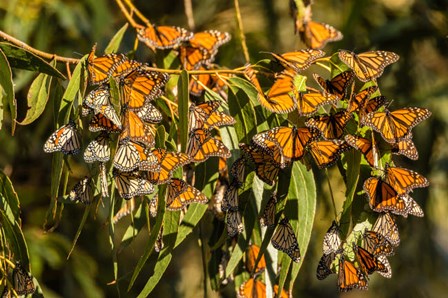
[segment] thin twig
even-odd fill
[[[128,21],[131,25],[131,26],[135,28],[139,26],[134,20],[131,15],[127,10],[125,6],[124,5],[121,0],[116,0],[116,2],[122,12]],[[131,7],[131,13],[135,12],[134,11]],[[126,2],[128,2],[127,0]]]
[[[152,26],[151,22],[133,5],[132,1],[128,0],[125,0],[125,2],[131,11],[131,13],[135,13],[136,16],[143,22],[144,22],[147,27]],[[122,1],[120,0],[115,0],[117,1],[117,3]]]
[[[210,74],[226,73],[235,74],[244,74],[244,71],[237,69],[242,69],[241,66],[240,68],[234,69],[229,69],[209,70],[193,70],[187,71],[189,75]],[[164,69],[146,66],[141,67],[146,70],[153,71],[162,72],[170,74],[179,74],[184,70],[178,69]]]
[[[239,0],[234,0],[235,11],[236,15],[238,28],[240,36],[241,44],[243,51],[245,59],[245,62],[248,63],[250,62],[250,58],[246,42],[241,15],[240,10],[239,4]]]
[[[194,18],[192,5],[192,1],[190,0],[184,0],[184,4],[185,14],[187,18],[188,25],[190,30],[193,31],[195,30],[195,23]]]
[[[32,53],[40,57],[45,59],[54,60],[60,62],[64,62],[73,64],[77,64],[80,60],[80,59],[64,57],[49,53],[38,50],[15,38],[2,31],[0,31],[0,38],[2,38],[7,41]]]

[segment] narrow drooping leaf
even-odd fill
[[[360,171],[361,153],[358,151],[352,151],[354,150],[344,153],[344,161],[346,161],[347,168],[346,173],[346,197],[343,206],[342,214],[340,219],[341,225],[341,231],[342,235],[346,235],[350,227],[351,220],[352,214],[351,215],[353,201],[354,197],[356,191],[359,178]]]
[[[127,23],[119,29],[109,42],[107,46],[104,51],[105,54],[118,52],[118,50],[122,41],[124,35],[128,27],[128,23]]]
[[[11,222],[17,221],[20,225],[21,221],[20,216],[20,202],[11,182],[8,176],[2,171],[0,171],[0,194],[1,198],[0,203],[0,209],[4,211],[5,214]]]
[[[85,66],[87,57],[86,54],[80,61],[75,68],[73,72],[72,77],[62,97],[61,103],[59,109],[58,119],[58,124],[63,125],[68,123],[73,105],[76,109],[79,107],[85,92],[88,75],[87,74],[87,70]]]
[[[251,138],[256,132],[256,114],[250,99],[250,96],[257,96],[256,90],[247,82],[239,78],[231,78],[229,81],[236,86],[240,87],[241,89],[235,87],[231,87],[228,94],[229,110],[231,116],[235,118],[236,122],[234,126],[239,142],[245,143],[249,143]]]
[[[155,224],[151,227],[150,236],[147,244],[145,247],[144,252],[134,269],[131,279],[129,283],[128,290],[132,287],[134,283],[152,252],[154,251],[154,245],[156,241],[161,227],[164,221],[165,211],[165,207],[164,200],[159,200],[157,211],[157,215]],[[165,198],[166,188],[165,186],[159,187],[159,191],[158,194],[159,198]],[[169,256],[168,264],[171,259]],[[165,234],[165,228],[164,231]]]
[[[0,49],[0,130],[3,123],[4,114],[7,109],[11,116],[11,120],[12,134],[13,136],[15,129],[15,122],[17,115],[17,110],[13,84],[12,78],[12,74],[10,65],[6,57],[4,52]]]
[[[27,103],[28,107],[26,115],[24,119],[19,124],[23,125],[27,125],[35,121],[42,114],[45,109],[49,96],[52,77],[46,74],[42,73],[37,76],[37,77],[32,83],[27,95]]]
[[[5,234],[4,238],[8,240],[8,247],[12,252],[16,260],[20,260],[22,265],[28,266],[29,260],[28,251],[24,236],[18,222],[17,221],[11,222],[8,217],[3,210],[0,210],[1,229]]]
[[[30,52],[20,47],[11,44],[6,42],[0,42],[0,49],[3,51],[7,58],[11,67],[33,71],[40,73],[44,73],[61,79],[65,79],[65,76],[50,64],[41,58]]]
[[[148,296],[159,282],[166,270],[172,258],[172,251],[175,245],[177,233],[179,225],[180,215],[180,211],[176,211],[174,212],[169,212],[165,213],[164,224],[164,228],[163,237],[164,247],[159,254],[156,264],[154,268],[154,274],[151,276],[138,296],[139,297],[148,297]]]
[[[188,124],[189,114],[188,116],[189,110],[188,105],[189,93],[188,89],[189,83],[189,77],[187,71],[182,71],[179,78],[178,85],[178,100],[179,122],[179,130],[180,136],[179,136],[181,147],[181,152],[185,152],[187,144],[188,134]]]

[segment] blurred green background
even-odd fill
[[[391,50],[400,55],[400,60],[388,69],[379,81],[382,94],[393,100],[392,107],[415,106],[428,107],[434,115],[414,129],[414,140],[421,156],[417,162],[395,157],[399,165],[416,170],[430,179],[430,188],[416,190],[413,196],[425,211],[425,218],[399,218],[398,223],[402,240],[395,256],[389,258],[394,272],[391,280],[373,275],[368,292],[353,291],[341,297],[440,297],[448,293],[448,189],[447,185],[448,165],[448,1],[438,0],[354,1],[316,0],[313,6],[313,19],[331,24],[343,32],[344,40],[330,44],[324,49],[328,55],[339,49],[346,49],[360,52],[372,49]],[[101,209],[87,221],[72,258],[66,258],[83,213],[83,207],[78,205],[66,206],[60,225],[53,233],[43,233],[42,227],[49,202],[51,155],[44,154],[42,148],[44,142],[53,129],[53,109],[49,104],[44,115],[31,125],[17,127],[15,136],[10,135],[11,121],[7,118],[0,133],[0,167],[10,177],[21,200],[23,225],[29,247],[32,269],[48,297],[112,297],[119,296],[116,285],[108,285],[113,279],[113,259],[118,259],[119,275],[124,281],[118,285],[122,296],[133,297],[139,292],[151,274],[150,270],[141,275],[131,292],[124,292],[130,275],[143,250],[147,235],[139,234],[134,242],[125,249],[112,252],[108,236],[107,213]],[[102,51],[112,36],[126,21],[113,0],[0,0],[0,29],[38,49],[64,56],[79,58],[90,51],[96,41]],[[252,63],[267,57],[262,51],[286,52],[304,47],[294,33],[288,0],[240,0],[242,17]],[[332,219],[326,183],[323,179],[318,184],[318,210],[309,250],[294,289],[294,297],[337,297],[336,275],[319,282],[315,277],[315,269],[320,258],[322,238]],[[153,293],[153,297],[196,297],[202,293],[202,270],[200,249],[195,237],[191,237],[174,252],[173,261]],[[192,3],[196,30],[215,29],[231,32],[233,40],[221,48],[217,63],[232,68],[243,66],[244,59],[236,30],[236,20],[232,0],[197,0]],[[155,24],[188,26],[182,0],[142,1],[134,3]],[[38,74],[24,71],[14,71],[14,80],[20,120],[26,110],[26,96],[30,83]],[[128,30],[121,50],[125,52],[133,48],[135,37],[133,30]],[[136,55],[141,62],[149,58],[149,51],[140,45]],[[86,168],[73,168],[73,181],[85,175]],[[232,297],[231,284],[221,292],[224,297]],[[118,242],[123,231],[120,223],[116,230]],[[342,197],[344,190],[336,188],[334,192]],[[338,176],[330,170],[330,176]]]

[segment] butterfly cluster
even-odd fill
[[[216,101],[207,102],[203,104],[191,104],[190,110],[189,135],[188,147],[185,153],[165,149],[156,147],[155,134],[164,116],[152,103],[165,93],[165,86],[170,77],[165,73],[148,69],[148,65],[129,59],[126,55],[111,53],[99,57],[95,55],[96,45],[87,57],[87,67],[90,85],[94,87],[82,101],[82,115],[86,117],[92,114],[88,127],[90,133],[99,133],[84,149],[84,162],[98,164],[102,197],[109,197],[108,167],[106,163],[111,162],[112,174],[118,193],[123,199],[128,200],[153,193],[158,185],[167,184],[167,192],[166,205],[168,210],[180,210],[192,203],[207,203],[208,199],[204,194],[183,180],[172,176],[176,169],[190,163],[203,162],[211,156],[230,157],[230,151],[213,131],[216,127],[234,124],[233,118],[218,110],[220,103]],[[159,37],[176,32],[186,36],[178,38],[170,44],[158,45],[158,49],[179,46],[181,64],[189,70],[209,65],[213,60],[220,45],[230,39],[230,35],[214,30],[193,34],[176,27],[153,28]],[[57,130],[49,137],[44,146],[44,151],[49,153],[59,151],[65,154],[77,154],[81,149],[81,135],[74,120],[71,121]],[[70,200],[88,204],[92,202],[94,193],[92,177],[86,177],[75,185],[69,195]],[[139,39],[149,43],[150,30],[139,28],[138,33]],[[122,217],[122,213],[129,213],[133,205],[126,205],[124,210],[120,210],[116,220]],[[118,87],[117,95],[112,92],[114,86],[110,85],[112,79]],[[210,38],[215,38],[212,45],[208,42]],[[116,145],[115,154],[111,157],[114,146]],[[196,57],[201,52],[201,58]],[[198,60],[193,61],[195,56]]]
[[[310,86],[300,89],[297,82],[303,79],[301,72],[320,60],[325,61],[324,52],[320,50],[307,49],[283,54],[271,53],[275,61],[285,69],[273,75],[274,81],[268,90],[264,92],[253,66],[247,64],[245,74],[257,91],[259,104],[275,114],[297,113],[299,121],[292,125],[275,127],[254,135],[250,144],[240,144],[244,159],[262,181],[270,185],[276,185],[279,173],[297,160],[307,164],[310,158],[320,170],[334,165],[344,153],[353,148],[361,152],[366,162],[378,176],[370,177],[362,184],[371,210],[380,214],[371,231],[365,231],[362,238],[363,246],[343,244],[334,224],[329,231],[324,242],[324,253],[318,267],[317,276],[321,280],[331,273],[339,273],[338,283],[341,291],[347,291],[354,288],[368,289],[368,275],[377,272],[386,277],[391,277],[391,268],[386,257],[391,255],[399,242],[398,232],[394,220],[394,215],[409,216],[423,216],[423,211],[408,193],[415,188],[428,186],[428,180],[414,171],[392,165],[392,160],[385,165],[381,157],[386,153],[400,154],[414,160],[418,158],[418,153],[412,141],[412,128],[431,115],[430,110],[415,107],[390,110],[388,101],[381,94],[376,80],[381,76],[386,66],[398,60],[398,54],[384,51],[374,51],[357,54],[341,50],[336,57],[349,68],[327,80],[316,74],[312,75],[320,91]],[[300,260],[300,252],[295,259],[293,251],[298,245],[294,232],[287,229],[287,219],[283,218],[278,224],[277,230],[271,242],[273,246],[283,251],[296,261]],[[225,198],[228,206],[237,205],[239,193],[234,189],[244,182],[244,175],[235,170],[234,179]],[[270,199],[261,217],[262,225],[275,226],[275,199]],[[365,84],[356,91],[356,79]],[[243,165],[235,164],[235,169],[244,169]],[[379,140],[376,133],[384,140]]]

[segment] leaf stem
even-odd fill
[[[328,174],[328,170],[326,168],[325,170],[325,174],[326,176],[329,189],[332,203],[333,207],[334,214],[336,222],[338,222],[337,217],[338,217],[336,209],[335,199],[334,199],[332,187],[330,181]]]

